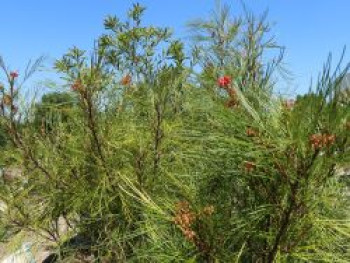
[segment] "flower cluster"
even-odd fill
[[[13,115],[17,113],[18,111],[18,107],[14,104],[17,92],[15,86],[15,80],[19,75],[18,71],[11,71],[8,73],[9,81],[9,91],[7,92],[6,93],[4,84],[0,83],[0,91],[2,95],[1,102],[0,100],[0,105],[2,112],[2,114],[4,114],[5,108],[10,109],[11,114]]]
[[[219,77],[218,82],[219,87],[222,88],[227,89],[231,83],[231,77],[226,75],[225,76]]]
[[[249,126],[246,130],[246,135],[249,137],[257,137],[259,135],[258,131],[257,131],[250,127]]]
[[[186,201],[181,201],[176,204],[175,211],[175,216],[174,221],[176,225],[178,225],[183,233],[187,240],[192,241],[194,241],[196,234],[194,230],[192,228],[192,224],[195,222],[196,218],[196,214],[190,210],[190,206],[188,202]]]
[[[132,81],[131,75],[129,74],[126,75],[121,79],[120,84],[124,86],[130,85]]]
[[[77,80],[71,85],[71,89],[74,91],[81,91],[83,88],[83,86],[80,80]]]
[[[12,71],[11,73],[10,71],[10,76],[13,80],[17,78],[19,75],[20,74],[16,71]]]
[[[18,108],[15,104],[14,106],[14,101],[13,97],[10,96],[12,95],[7,94],[3,94],[2,100],[0,104],[2,108],[4,106],[5,106],[9,108],[11,112],[11,113],[16,114],[18,112]]]
[[[245,161],[244,163],[244,167],[246,172],[249,173],[254,169],[256,168],[256,164],[253,162],[249,161]]]
[[[210,216],[214,213],[214,206],[210,205],[206,206],[200,211],[196,213],[192,211],[188,202],[186,201],[181,201],[176,204],[175,209],[175,213],[174,222],[181,230],[183,234],[187,240],[192,242],[196,245],[202,247],[200,239],[197,232],[194,229],[194,224],[199,220],[205,217]]]
[[[324,147],[329,147],[334,144],[336,137],[334,134],[314,134],[310,136],[309,141],[309,142],[313,148],[314,149],[320,149]]]
[[[238,105],[237,96],[235,89],[232,87],[231,86],[231,82],[232,80],[230,76],[225,75],[225,76],[220,77],[217,82],[218,82],[218,86],[223,89],[228,93],[229,97],[228,101],[225,104],[226,107],[231,108],[232,108]]]

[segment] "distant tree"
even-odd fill
[[[75,104],[76,106],[76,100],[72,94],[68,92],[54,92],[43,95],[41,102],[36,105],[34,120],[34,124],[36,128],[40,128],[48,132],[52,130],[55,125],[59,123],[66,122],[69,120],[69,116],[71,116],[71,111]]]

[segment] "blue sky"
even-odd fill
[[[20,0],[14,1],[2,0],[0,4],[0,53],[13,69],[23,68],[27,61],[42,55],[48,56],[47,65],[51,63],[73,45],[88,49],[92,47],[93,40],[103,32],[103,18],[108,14],[114,14],[120,17],[124,17],[126,11],[134,1],[124,0],[44,0]],[[287,85],[288,91],[302,93],[306,91],[311,77],[316,77],[329,52],[333,52],[334,56],[338,58],[344,46],[350,44],[350,35],[349,31],[350,21],[350,0],[321,0],[317,1],[297,0],[246,0],[245,2],[249,9],[258,14],[267,9],[269,10],[269,21],[275,23],[273,30],[278,42],[286,47],[285,63],[294,76],[293,81]],[[170,27],[174,29],[176,36],[185,38],[189,35],[184,24],[192,19],[208,15],[215,5],[215,0],[144,0],[139,2],[148,7],[145,18],[146,23]],[[226,1],[236,14],[241,12],[241,6],[238,0]]]

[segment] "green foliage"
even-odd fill
[[[54,92],[43,95],[40,103],[35,106],[34,125],[38,128],[44,129],[45,132],[49,132],[56,128],[54,127],[63,122],[69,122],[72,109],[76,104],[74,97],[69,93],[62,93]]]
[[[16,181],[0,186],[0,198],[9,208],[0,215],[7,237],[26,230],[52,241],[59,260],[66,262],[87,258],[97,262],[348,262],[350,258],[349,194],[346,182],[339,172],[349,161],[350,106],[343,100],[340,84],[348,69],[339,67],[331,74],[330,59],[326,64],[314,91],[298,98],[292,105],[272,95],[275,71],[282,60],[281,55],[268,61],[265,51],[271,48],[282,51],[267,35],[269,28],[265,15],[258,19],[247,12],[244,17],[231,21],[227,8],[219,8],[215,18],[190,24],[197,31],[195,56],[187,56],[184,43],[171,37],[169,29],[141,25],[145,8],[135,3],[124,22],[113,16],[107,17],[104,23],[107,33],[100,37],[91,53],[74,47],[54,64],[65,82],[61,92],[44,94],[40,103],[28,103],[19,109],[21,92],[16,88],[20,78],[14,75],[1,63],[5,75],[9,81],[1,91],[1,121],[13,145],[6,147],[7,164],[21,168],[25,182]],[[194,71],[195,62],[200,63],[199,71]]]
[[[195,60],[203,70],[200,74],[202,75],[201,80],[205,82],[205,87],[210,87],[217,78],[222,75],[228,74],[234,79],[236,88],[243,90],[257,90],[262,89],[271,91],[274,83],[274,74],[276,70],[286,75],[286,71],[282,66],[282,61],[284,52],[284,48],[276,43],[274,36],[270,34],[271,26],[267,21],[267,15],[266,11],[262,16],[256,16],[250,12],[245,8],[244,15],[233,20],[230,15],[230,7],[227,5],[221,5],[219,0],[217,6],[212,16],[207,19],[198,19],[188,24],[189,28],[193,31],[193,39],[195,43],[193,52]]]

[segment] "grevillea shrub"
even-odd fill
[[[226,8],[219,10],[217,18],[190,23],[197,34],[192,56],[186,56],[183,42],[173,39],[169,29],[143,25],[141,19],[145,9],[136,3],[128,13],[128,21],[124,22],[115,17],[107,17],[104,24],[107,32],[98,39],[90,55],[75,47],[54,64],[65,83],[56,93],[45,94],[40,103],[31,103],[23,97],[21,81],[33,73],[38,63],[24,73],[9,70],[1,59],[2,74],[8,81],[1,86],[1,123],[10,141],[3,149],[2,161],[8,166],[19,167],[23,178],[0,186],[1,199],[7,206],[0,216],[5,232],[3,238],[8,240],[20,232],[29,232],[51,241],[51,249],[58,261],[67,262],[239,262],[348,262],[350,258],[349,197],[345,178],[338,173],[349,161],[349,134],[350,108],[339,87],[348,67],[330,74],[330,60],[326,65],[314,90],[294,101],[282,99],[272,94],[283,52],[271,39],[265,17],[257,18],[249,14],[231,22]],[[266,62],[266,52],[278,51],[276,58]]]

